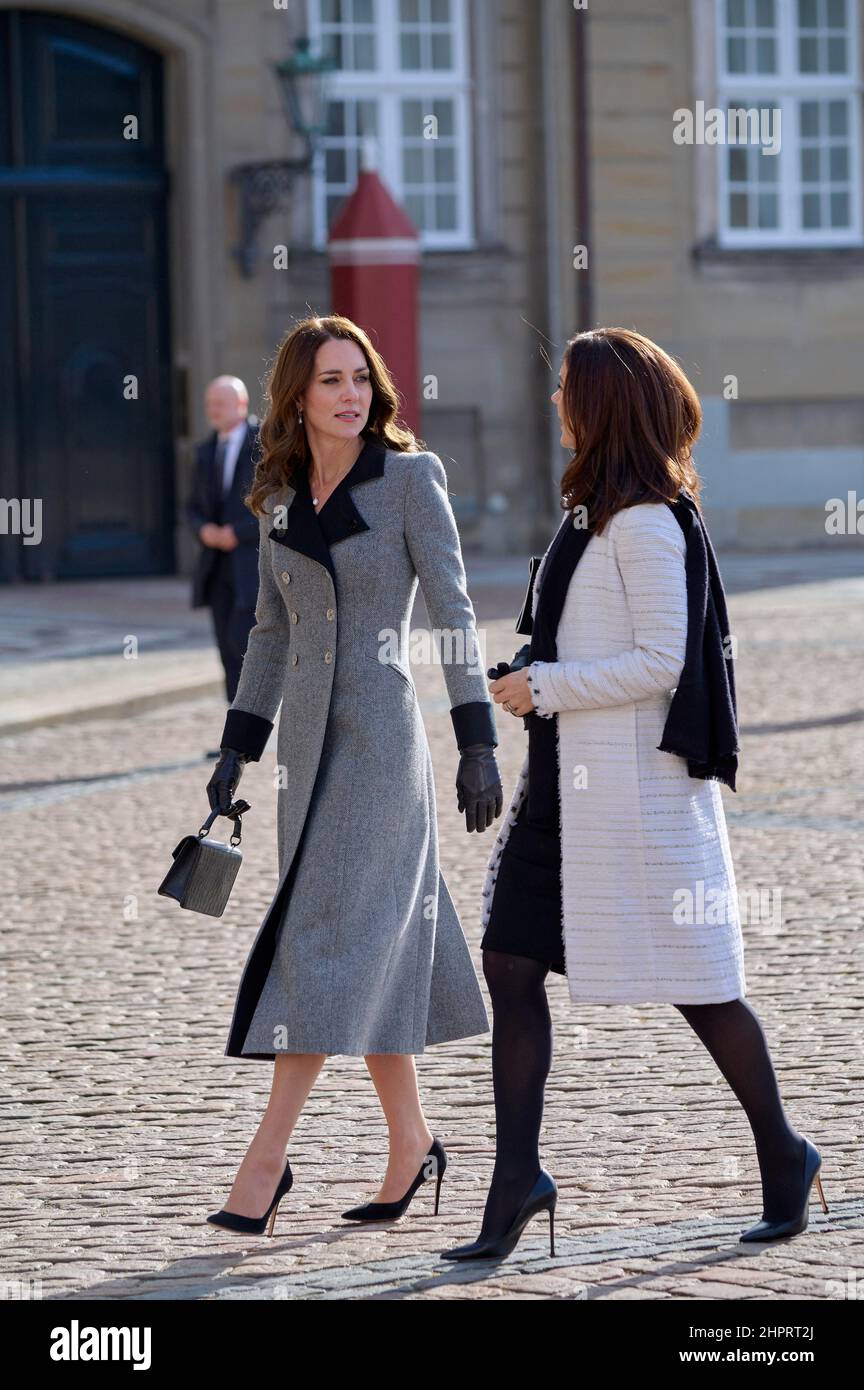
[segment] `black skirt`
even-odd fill
[[[481,942],[481,948],[524,956],[545,962],[553,972],[566,975],[565,956],[562,932],[562,910],[560,880],[560,831],[557,824],[533,824],[528,818],[528,799],[526,794],[499,861],[489,920]]]
[[[562,932],[561,859],[557,714],[549,720],[533,713],[528,716],[528,777],[523,800],[498,864],[489,920],[480,947],[545,961],[553,972],[566,975],[565,950]],[[533,617],[530,653],[532,660],[557,660],[557,628],[573,573],[590,535],[576,528],[569,513],[563,520],[549,548]]]

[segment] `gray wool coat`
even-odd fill
[[[353,467],[316,515],[305,471],[266,500],[267,516],[260,518],[258,603],[235,699],[228,711],[221,743],[260,759],[281,703],[277,749],[279,885],[251,948],[239,987],[225,1055],[270,1060],[279,1052],[420,1054],[428,1045],[489,1032],[489,1022],[469,949],[439,864],[435,790],[430,752],[404,643],[395,655],[386,634],[407,634],[419,577],[433,628],[457,637],[442,648],[442,660],[457,745],[498,742],[443,464],[434,453],[402,454],[369,437]]]

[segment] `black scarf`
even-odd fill
[[[719,780],[735,790],[739,746],[733,664],[723,645],[730,634],[725,594],[711,541],[697,507],[688,493],[682,491],[675,503],[668,503],[686,538],[685,570],[687,586],[688,625],[684,668],[670,706],[659,749],[686,758],[690,777]],[[568,514],[549,548],[533,621],[529,591],[526,622],[516,629],[531,635],[529,661],[557,662],[557,631],[570,582],[592,533],[588,528],[575,528]],[[560,824],[557,743],[557,713],[551,720],[532,713],[524,718],[529,736],[528,818],[550,827]]]
[[[687,541],[685,564],[688,602],[688,626],[685,661],[658,749],[687,758],[690,777],[719,780],[735,791],[739,745],[733,656],[727,650],[730,633],[725,593],[712,543],[696,504],[687,492],[682,491],[675,503],[667,503],[679,523]]]

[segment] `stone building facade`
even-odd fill
[[[445,461],[465,546],[506,556],[548,541],[563,458],[551,396],[566,337],[594,324],[635,326],[679,357],[703,398],[707,424],[698,459],[716,540],[746,546],[826,543],[825,501],[864,488],[864,383],[860,350],[864,288],[861,110],[862,0],[320,0],[58,0],[50,6],[0,1],[0,58],[10,78],[0,117],[0,247],[4,252],[0,476],[4,497],[40,491],[51,504],[45,544],[2,564],[5,578],[50,578],[91,574],[189,572],[194,547],[179,518],[195,440],[204,433],[203,386],[220,371],[244,377],[257,404],[266,364],[284,331],[300,314],[330,309],[326,230],[356,175],[362,141],[374,136],[380,173],[421,231],[420,372],[436,384],[424,406],[421,435]],[[233,172],[245,162],[284,159],[297,153],[272,65],[304,34],[340,64],[328,83],[328,128],[312,174],[258,228],[259,264],[251,277],[237,263],[241,211]],[[763,154],[764,141],[710,143],[711,113],[739,107],[783,115],[780,149]],[[132,109],[141,119],[137,144],[120,138],[119,117]],[[439,120],[433,149],[420,138],[418,117],[431,109]],[[273,265],[277,245],[290,248],[285,265]]]

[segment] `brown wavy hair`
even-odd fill
[[[702,409],[696,392],[680,365],[653,341],[634,331],[622,328],[600,328],[576,334],[566,345],[564,357],[566,372],[561,409],[577,444],[561,480],[561,508],[587,507],[588,528],[599,534],[617,511],[642,502],[674,502],[683,488],[700,506],[700,482],[691,452],[702,425]]]
[[[297,323],[285,334],[263,384],[267,410],[260,429],[257,461],[251,489],[243,501],[257,517],[266,514],[263,504],[267,497],[292,480],[296,472],[310,463],[311,456],[305,430],[298,417],[300,397],[312,379],[318,347],[330,339],[352,340],[363,352],[370,372],[372,396],[368,420],[360,434],[363,439],[377,439],[388,448],[400,452],[419,452],[427,447],[408,428],[398,422],[400,399],[388,368],[363,329],[342,315],[311,316]]]

